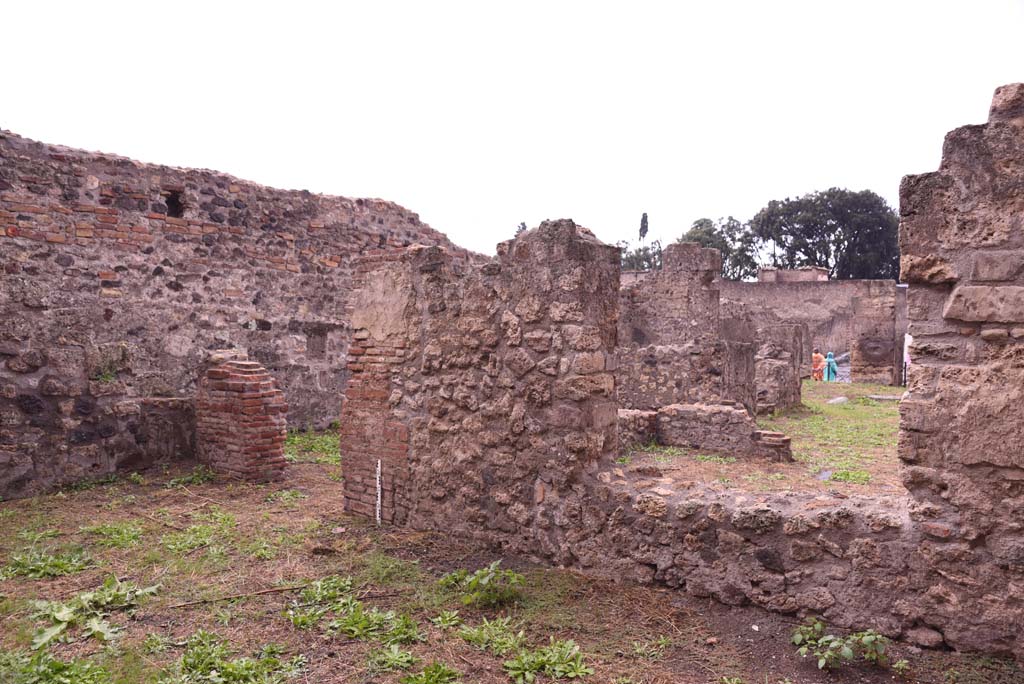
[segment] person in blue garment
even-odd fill
[[[831,351],[827,353],[825,361],[824,378],[824,382],[836,382],[838,379],[838,366]]]

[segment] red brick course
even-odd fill
[[[281,476],[285,467],[284,444],[287,434],[287,403],[282,390],[278,389],[275,380],[261,364],[225,355],[216,355],[200,380],[196,398],[197,448],[199,459],[217,472],[242,479],[258,481],[274,480]]]

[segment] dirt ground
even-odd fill
[[[869,397],[899,397],[903,388],[866,384],[827,383],[804,381],[802,406],[759,419],[760,428],[782,432],[792,438],[793,463],[773,463],[690,449],[658,447],[637,447],[623,455],[619,462],[630,467],[655,467],[673,479],[696,481],[724,488],[760,491],[810,491],[822,493],[832,491],[842,494],[902,495],[906,492],[899,479],[896,446],[899,419],[897,401],[872,399]],[[829,404],[829,400],[845,396],[845,403]]]
[[[129,683],[167,681],[397,683],[435,659],[460,672],[462,682],[511,682],[502,665],[508,659],[474,647],[458,635],[458,628],[443,629],[430,622],[443,611],[456,611],[467,626],[505,615],[524,633],[525,647],[535,648],[555,639],[574,639],[592,672],[583,682],[618,684],[778,684],[914,682],[933,684],[1024,683],[1024,674],[1009,661],[894,645],[893,660],[907,659],[911,671],[902,679],[889,670],[861,664],[820,673],[813,662],[799,657],[789,641],[796,619],[689,597],[681,592],[591,580],[567,570],[540,567],[523,558],[504,558],[495,550],[457,542],[448,536],[382,528],[342,514],[341,471],[328,436],[298,436],[289,444],[295,462],[284,481],[264,486],[211,481],[186,469],[152,470],[102,484],[31,499],[0,503],[0,564],[5,568],[0,590],[0,679],[14,676],[11,661],[28,653],[34,636],[51,621],[35,616],[34,600],[67,602],[110,578],[160,588],[132,611],[112,611],[106,620],[121,632],[105,643],[78,624],[43,650],[64,662],[91,663],[104,668],[107,678],[77,681]],[[411,617],[423,639],[402,647],[418,659],[409,672],[373,672],[367,658],[382,647],[376,640],[329,633],[330,612],[299,626],[287,614],[307,611],[301,589],[311,581],[334,575],[353,578],[350,595],[369,609],[392,610]],[[286,679],[182,679],[178,674],[188,638],[201,628],[225,638],[232,658],[255,654],[268,644],[279,644],[283,659],[301,655],[304,662]],[[499,559],[525,576],[520,602],[501,609],[483,609],[464,606],[457,591],[439,586],[439,577],[458,568],[473,570]],[[67,559],[76,554],[82,568],[40,580],[16,574],[26,558]],[[9,679],[16,682],[76,681],[72,679]]]

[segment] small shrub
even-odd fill
[[[887,651],[891,644],[889,639],[873,630],[869,630],[849,634],[845,638],[826,633],[827,626],[819,619],[811,617],[795,630],[792,637],[792,643],[798,647],[798,652],[802,657],[813,656],[816,660],[818,669],[831,669],[855,660],[859,657],[868,662],[883,667],[888,665],[888,656]]]
[[[384,649],[371,652],[368,657],[368,665],[371,672],[378,673],[399,670],[408,670],[415,664],[416,660],[412,653],[401,650],[398,646],[393,644]]]
[[[494,608],[518,601],[521,597],[520,587],[524,580],[523,576],[511,570],[500,570],[501,560],[492,563],[488,566],[470,573],[464,568],[443,576],[440,581],[441,587],[456,588],[462,591],[462,602],[467,605],[474,605],[484,608]]]
[[[404,677],[401,681],[402,684],[449,684],[458,680],[461,676],[459,672],[449,667],[445,664],[435,661],[426,666],[422,672]]]

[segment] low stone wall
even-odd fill
[[[199,460],[216,472],[241,479],[256,481],[268,481],[280,478],[286,465],[283,448],[287,435],[287,404],[274,379],[261,364],[249,360],[243,355],[231,352],[213,354],[199,382],[195,401],[197,450]]]

